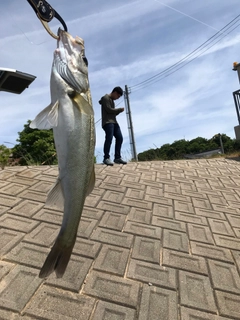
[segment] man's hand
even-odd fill
[[[120,108],[120,112],[124,112],[124,108]]]

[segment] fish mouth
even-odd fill
[[[84,40],[81,38],[77,36],[74,38],[66,31],[59,28],[58,31],[58,42],[57,40],[58,47],[59,49],[60,43],[63,43],[67,49],[67,47],[71,48],[75,48],[80,51],[84,50],[85,49],[84,44]]]

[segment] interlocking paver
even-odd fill
[[[23,233],[15,231],[2,228],[0,230],[0,256],[2,256],[8,252],[10,250],[17,244],[22,240],[25,235],[25,233]]]
[[[121,193],[125,193],[126,189],[126,187],[120,185],[116,185],[115,183],[102,182],[100,181],[98,190],[101,190],[101,194],[102,194],[107,190],[109,190]],[[95,182],[95,185],[94,192],[96,187],[97,186]]]
[[[185,252],[189,252],[189,246],[187,234],[182,232],[178,232],[173,230],[164,229],[163,234],[163,247],[166,248],[172,249]]]
[[[0,261],[0,280],[7,274],[8,274],[11,269],[15,266],[14,264],[2,261]]]
[[[169,249],[163,249],[162,264],[164,266],[168,266],[168,267],[180,269],[189,271],[202,274],[208,275],[208,272],[206,262],[204,258],[200,257],[192,256],[192,255],[180,252],[168,250]]]
[[[143,260],[145,261],[157,263],[159,264],[160,262],[160,249],[161,247],[160,240],[146,238],[144,237],[140,237],[136,236],[135,239],[132,254],[132,258],[139,260]]]
[[[224,317],[225,318],[215,315],[204,312],[199,311],[194,309],[190,309],[185,307],[181,307],[181,320],[228,320],[228,319]]]
[[[206,209],[212,209],[212,207],[211,203],[207,200],[206,199],[192,198],[192,200],[194,207],[196,207]]]
[[[140,303],[139,320],[144,320],[148,319],[155,320],[169,320],[178,319],[178,315],[177,300],[176,292],[169,290],[161,288],[152,287],[144,284],[143,289],[142,297]]]
[[[226,220],[226,217],[224,213],[223,212],[219,212],[212,210],[207,210],[200,208],[195,208],[196,215],[198,216],[202,216],[202,217],[218,219]]]
[[[233,214],[229,214],[228,216],[227,214],[227,219],[228,219],[230,224],[231,224],[232,227],[240,227],[240,216],[238,215]]]
[[[80,237],[86,238],[90,238],[90,237],[98,222],[94,219],[90,219],[88,218],[82,217],[80,222],[77,234]]]
[[[217,308],[215,302],[212,289],[211,290],[211,285],[208,277],[184,271],[179,271],[180,301],[181,305],[205,311],[209,311],[215,313],[217,312]]]
[[[85,205],[91,207],[95,207],[98,203],[101,197],[92,193],[86,197],[85,201]]]
[[[135,235],[140,235],[152,238],[160,239],[161,238],[162,230],[160,227],[157,227],[150,225],[145,224],[141,224],[136,222],[127,221],[127,222],[124,228],[124,232],[129,233],[131,233]]]
[[[27,200],[25,200],[21,202],[16,206],[7,212],[30,218],[42,208],[44,204],[33,201]]]
[[[234,236],[234,234],[233,230],[227,221],[220,220],[214,219],[209,218],[208,220],[210,225],[210,227],[213,233],[216,233],[224,235],[233,236]]]
[[[222,192],[223,197],[228,201],[236,201],[240,202],[240,198],[238,194],[236,193],[234,193],[234,188],[231,192],[223,191]]]
[[[84,286],[83,291],[84,293],[95,297],[113,302],[115,302],[131,307],[136,307],[138,302],[140,289],[140,285],[136,282],[135,282],[119,277],[98,272],[92,271],[90,275],[88,276],[86,285]]]
[[[21,201],[21,198],[17,197],[10,196],[6,195],[0,194],[0,205],[3,206],[9,207],[11,208]]]
[[[128,278],[151,284],[158,286],[172,289],[176,289],[177,284],[176,283],[176,272],[174,269],[170,268],[162,267],[155,264],[145,262],[132,259],[130,262],[128,270],[127,275]]]
[[[110,190],[107,190],[103,196],[102,199],[106,201],[117,203],[121,203],[122,200],[124,196],[124,193],[122,193]]]
[[[59,226],[46,223],[40,223],[34,230],[29,233],[24,237],[24,241],[42,246],[51,246],[55,240],[59,232]]]
[[[77,254],[75,255],[80,255],[91,258],[96,258],[99,252],[102,245],[100,243],[90,240],[77,237],[73,250],[73,253]]]
[[[126,216],[125,215],[121,215],[117,213],[110,212],[106,212],[101,220],[99,224],[99,226],[106,228],[113,229],[113,230],[117,230],[121,231],[124,225],[126,218]]]
[[[97,209],[106,210],[104,211],[114,212],[122,214],[128,214],[130,210],[130,207],[128,206],[122,205],[120,204],[116,205],[116,204],[105,201],[101,201],[97,206]]]
[[[182,190],[182,194],[189,197],[204,199],[208,199],[208,197],[206,193],[202,192],[201,193],[197,191],[196,192],[187,190]]]
[[[0,227],[3,228],[7,228],[18,231],[25,232],[29,232],[35,228],[39,223],[39,222],[29,219],[11,214],[6,213],[0,217]]]
[[[210,273],[213,284],[213,288],[234,293],[240,294],[240,278],[237,270],[235,266],[234,265],[218,261],[214,261],[209,259],[208,262],[210,270]]]
[[[214,240],[210,230],[209,227],[205,226],[192,224],[188,224],[189,239],[191,240],[205,243],[214,244]]]
[[[154,203],[153,210],[153,215],[160,216],[167,218],[173,218],[173,209],[171,204],[169,205],[158,204]]]
[[[164,205],[172,205],[172,200],[171,198],[167,198],[162,196],[148,195],[146,193],[145,199],[145,203],[146,201],[148,205],[148,209],[151,209],[152,208],[152,204],[158,203]]]
[[[238,267],[239,275],[240,273],[240,251],[236,251],[232,250],[232,254],[236,263],[237,269]]]
[[[46,283],[59,288],[72,291],[78,293],[80,290],[85,279],[92,264],[93,260],[87,258],[74,255],[72,255],[64,276],[60,279],[56,278],[55,274],[51,274],[51,275],[46,281]]]
[[[52,182],[44,181],[39,181],[39,182],[30,187],[29,190],[39,191],[40,192],[44,193],[48,193],[51,188],[52,188],[53,184]]]
[[[190,244],[192,253],[195,255],[197,255],[214,259],[223,261],[232,262],[233,262],[233,259],[230,251],[231,250],[218,247],[212,245],[202,244],[204,243],[192,242],[191,240]]]
[[[53,223],[54,224],[60,225],[62,221],[63,213],[59,211],[53,210],[46,208],[44,208],[39,211],[33,216],[33,219],[45,222]]]
[[[21,242],[16,246],[6,255],[4,257],[5,260],[8,261],[25,265],[32,267],[40,268],[42,265],[48,253],[48,249],[43,247],[37,246],[33,244],[22,242]]]
[[[90,208],[86,206],[85,206],[82,213],[82,216],[85,217],[92,219],[100,220],[102,218],[104,211],[102,210],[98,210],[94,208]]]
[[[9,208],[5,206],[0,205],[0,216],[8,210],[9,210]]]
[[[135,320],[136,315],[136,311],[130,308],[103,301],[99,301],[95,310],[94,313],[92,320],[108,320],[112,319],[113,320]]]
[[[231,207],[226,205],[226,206],[216,204],[212,204],[213,210],[223,212],[229,214],[235,214],[239,213],[239,209],[237,208],[231,208]]]
[[[174,207],[176,211],[182,211],[186,213],[194,213],[194,211],[192,203],[188,202],[181,201],[175,200],[174,201]]]
[[[134,207],[145,208],[143,209],[151,210],[152,208],[152,203],[149,201],[139,200],[131,198],[124,197],[122,203],[122,204]]]
[[[142,223],[150,224],[152,215],[152,211],[138,208],[131,208],[131,209],[128,215],[128,220],[134,221]]]
[[[145,192],[148,196],[149,195],[161,197],[163,196],[163,190],[161,185],[159,183],[158,186],[155,187],[151,186],[147,186]]]
[[[4,278],[1,282],[0,287],[0,307],[6,308],[14,311],[21,312],[22,310],[43,281],[43,280],[38,278],[38,270],[18,265],[7,275]]]
[[[93,268],[96,270],[103,271],[111,273],[118,275],[124,275],[127,264],[128,258],[130,251],[127,249],[114,246],[107,245],[103,245],[101,250],[96,260],[95,261]]]
[[[186,224],[183,222],[170,219],[165,219],[161,217],[155,216],[153,216],[152,221],[152,225],[155,225],[166,229],[170,229],[178,231],[182,231],[185,232],[186,230]]]
[[[30,302],[24,312],[26,314],[35,318],[49,319],[70,320],[84,320],[89,319],[90,316],[95,303],[95,299],[74,293],[69,292],[46,286],[43,286],[36,294]]]
[[[233,294],[225,292],[220,291],[216,291],[215,293],[216,295],[219,308],[220,315],[233,318],[234,319],[240,319],[240,296],[238,295]]]
[[[131,198],[142,200],[144,199],[145,190],[142,190],[129,188],[128,189],[125,195],[125,196]]]
[[[0,308],[0,319],[3,320],[18,320],[23,319],[19,314],[11,312],[12,311],[2,310]],[[32,318],[24,317],[24,319],[25,320],[33,320]]]
[[[214,236],[215,241],[218,246],[232,249],[239,250],[240,246],[240,239],[235,238],[231,237],[224,236],[216,234],[212,235]]]
[[[208,225],[207,219],[205,217],[197,216],[196,214],[192,214],[186,213],[175,211],[175,216],[176,220],[178,220],[190,223],[205,225]]]
[[[17,195],[24,190],[28,188],[29,187],[23,184],[13,183],[9,184],[11,185],[6,185],[6,186],[1,188],[0,192],[7,195],[15,196]]]
[[[125,248],[130,248],[132,244],[133,240],[133,235],[128,234],[120,232],[110,230],[101,228],[97,228],[93,233],[91,236],[92,241],[93,240],[96,240],[101,242],[110,244],[118,246],[121,246]]]
[[[211,195],[207,196],[209,197],[209,200],[211,204],[227,205],[228,205],[227,201],[221,196]]]
[[[15,176],[15,172],[11,170],[8,170],[4,169],[6,170],[1,170],[0,173],[0,179],[2,180],[6,180],[10,178],[11,177]]]

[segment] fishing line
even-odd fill
[[[185,16],[189,18],[206,26],[214,30],[222,33],[224,34],[226,33],[222,32],[219,30],[202,21],[191,16],[181,11],[170,6],[165,4],[158,0],[154,0],[154,1],[159,3],[164,6],[172,10]]]
[[[26,34],[20,27],[13,24],[14,27],[22,33],[31,45],[35,45],[38,46],[46,43],[51,41],[51,39],[38,43],[36,43],[30,40]]]

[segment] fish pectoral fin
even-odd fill
[[[40,112],[32,122],[31,121],[30,128],[34,129],[47,130],[57,126],[58,122],[58,107],[59,103],[57,100],[54,104],[52,103]]]
[[[84,97],[82,94],[76,94],[73,99],[76,103],[77,107],[79,108],[80,112],[84,112],[86,114],[92,114],[93,112],[92,106],[89,103]]]
[[[92,171],[91,176],[89,182],[87,193],[87,196],[91,193],[94,188],[95,184],[95,174],[94,165]]]
[[[60,210],[61,211],[63,211],[64,207],[64,197],[63,190],[62,188],[60,179],[58,178],[56,182],[52,188],[49,192],[47,198],[46,203],[45,205],[49,207],[54,207]]]

